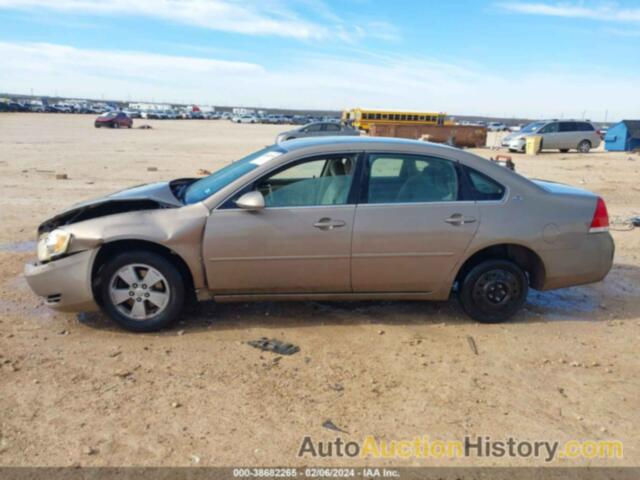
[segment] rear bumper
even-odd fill
[[[612,237],[608,232],[588,234],[578,248],[551,250],[544,252],[543,258],[546,269],[545,281],[541,289],[546,290],[598,282],[605,278],[612,267],[615,247]]]
[[[94,249],[73,254],[67,257],[44,264],[34,263],[25,263],[24,274],[28,284],[35,294],[43,298],[45,305],[60,311],[93,311],[99,308],[94,299],[91,284],[91,272],[94,260],[98,250]]]

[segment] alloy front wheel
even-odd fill
[[[183,277],[174,264],[161,255],[148,251],[134,251],[120,254],[107,262],[100,273],[100,283],[101,303],[106,313],[119,325],[131,331],[146,332],[158,330],[173,322],[180,314],[184,301],[185,286]]]
[[[156,315],[162,313],[169,303],[171,292],[168,281],[159,271],[148,265],[142,264],[129,264],[118,270],[112,277],[109,288],[111,301],[122,314],[133,320],[145,321]]]

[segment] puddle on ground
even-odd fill
[[[22,241],[20,242],[16,242],[0,243],[0,252],[10,252],[14,253],[31,252],[35,252],[36,248],[36,241]]]
[[[595,298],[594,292],[588,292],[582,288],[570,288],[561,290],[540,292],[530,290],[525,308],[530,311],[548,316],[570,319],[582,314],[594,312],[599,306],[599,301]]]

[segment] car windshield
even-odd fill
[[[210,175],[195,182],[188,187],[184,195],[184,204],[190,204],[200,202],[219,191],[227,185],[238,179],[249,172],[269,161],[285,153],[285,150],[277,146],[271,146],[253,153],[245,157],[226,166]]]
[[[113,117],[115,114],[112,112],[106,112],[102,114],[99,116],[105,118]]]
[[[540,128],[545,125],[545,122],[532,122],[532,123],[525,125],[521,130],[522,133],[530,133],[536,131]]]

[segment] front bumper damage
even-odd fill
[[[94,297],[92,290],[91,272],[98,248],[82,251],[59,259],[45,263],[30,262],[25,264],[24,275],[29,286],[38,296],[42,297],[46,306],[61,311],[94,311],[99,309]]]

